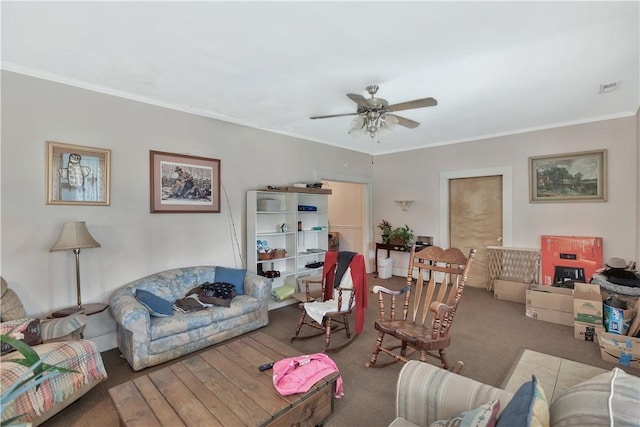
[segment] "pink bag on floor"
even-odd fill
[[[288,395],[307,392],[317,382],[332,373],[339,371],[335,362],[324,353],[315,353],[317,354],[306,355],[282,359],[276,362],[273,367],[273,383],[277,391],[282,395]],[[342,376],[336,378],[334,396],[338,398],[344,397]]]

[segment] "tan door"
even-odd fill
[[[501,246],[503,225],[502,210],[502,175],[495,176],[449,179],[449,236],[450,246],[459,248],[467,254],[471,247],[476,249],[477,253],[471,268],[467,284],[473,287],[487,288],[487,246]]]

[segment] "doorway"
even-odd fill
[[[367,188],[366,184],[350,182],[323,180],[323,188],[331,189],[332,193],[329,197],[329,233],[338,237],[338,250],[343,251],[351,251],[361,253],[366,255],[366,249],[369,243],[368,222],[369,209],[367,202]]]
[[[477,251],[476,259],[473,264],[468,282],[470,287],[487,287],[486,263],[486,245],[511,245],[512,237],[512,186],[511,167],[498,167],[452,172],[443,172],[440,176],[440,241],[442,247],[456,246],[462,248],[469,248],[474,247]],[[487,215],[502,216],[501,234],[490,228],[496,225],[477,219]],[[452,225],[458,226],[469,222],[473,223],[473,232],[457,232],[451,233]],[[477,191],[491,193],[478,197]],[[497,209],[500,214],[491,214]],[[464,208],[469,202],[471,207]],[[457,194],[452,194],[452,185],[453,191]]]

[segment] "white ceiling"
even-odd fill
[[[2,2],[2,68],[95,90],[258,128],[369,153],[380,154],[635,114],[640,104],[640,2],[452,2],[264,2]],[[309,116],[355,112],[356,106],[345,93],[366,94],[366,85],[379,84],[378,95],[392,104],[425,97],[436,97],[439,106],[405,111],[397,114],[422,123],[415,129],[398,128],[378,144],[366,136],[348,136],[352,116],[310,121]],[[619,90],[598,95],[601,84],[621,82]]]

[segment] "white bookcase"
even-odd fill
[[[256,273],[272,270],[279,271],[280,276],[268,279],[272,281],[272,289],[287,285],[291,286],[299,293],[298,279],[305,276],[321,274],[322,266],[314,267],[306,267],[311,264],[323,262],[328,246],[328,194],[323,194],[254,190],[249,190],[247,194],[247,270]],[[257,240],[266,241],[271,249],[286,249],[285,257],[263,260],[258,259]],[[298,302],[293,297],[279,302],[271,298],[269,310]],[[313,206],[317,210],[309,211],[299,210],[299,206]],[[260,202],[265,199],[271,200],[268,202]]]

